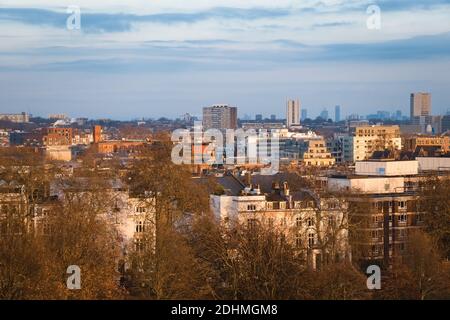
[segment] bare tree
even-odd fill
[[[423,219],[426,231],[436,240],[439,247],[446,259],[450,259],[450,180],[447,176],[442,179],[437,177],[433,178],[431,177],[420,184],[420,195],[418,203],[418,208],[423,214]]]
[[[382,283],[382,290],[376,293],[375,298],[380,299],[412,299],[416,300],[437,299],[450,299],[450,269],[447,264],[443,262],[436,245],[433,241],[431,237],[421,230],[416,230],[410,234],[406,248],[406,254],[403,262],[397,262]]]

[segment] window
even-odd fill
[[[406,206],[406,205],[405,201],[400,201],[399,204],[399,208],[405,208]]]
[[[329,227],[333,227],[335,224],[335,218],[333,216],[329,216],[328,219],[328,225]]]
[[[308,236],[308,246],[309,248],[313,248],[313,247],[315,244],[315,237],[314,233],[309,233]]]
[[[314,226],[314,219],[312,218],[308,218],[307,221],[307,226],[310,227]]]
[[[337,204],[334,202],[332,202],[328,204],[328,208],[331,209],[336,209],[337,208]]]
[[[138,253],[139,252],[143,251],[144,247],[144,243],[142,239],[135,239],[134,241],[135,249]]]
[[[136,213],[144,213],[146,212],[146,208],[144,207],[136,207],[135,210]]]
[[[45,221],[42,224],[42,234],[45,235],[50,235],[51,233],[51,227],[49,223]]]
[[[400,215],[398,217],[398,221],[402,223],[408,222],[407,221],[407,215],[405,214]]]
[[[0,221],[0,234],[4,234],[6,235],[8,231],[8,226],[7,221]]]
[[[256,211],[256,205],[252,204],[248,204],[250,205],[247,205],[247,210],[250,211]]]
[[[377,245],[373,245],[371,249],[372,249],[372,253],[373,255],[377,255],[379,253],[379,249]]]
[[[296,227],[301,227],[302,221],[301,216],[297,216],[296,219]]]
[[[302,243],[301,239],[301,235],[299,234],[297,234],[295,240],[296,249],[297,248],[301,248]]]
[[[256,229],[257,225],[258,224],[257,219],[248,219],[247,221],[247,225],[249,230],[252,230]]]
[[[376,224],[383,221],[383,217],[378,215],[376,216],[372,216],[372,223]]]
[[[135,229],[137,233],[141,233],[145,231],[144,223],[143,221],[139,221],[136,223],[136,227]]]

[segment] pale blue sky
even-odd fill
[[[19,0],[2,0],[0,7],[0,112],[28,111],[36,115],[64,112],[71,116],[106,117],[118,119],[167,116],[176,117],[185,112],[200,115],[202,107],[215,103],[227,103],[239,107],[239,115],[260,113],[283,116],[285,97],[299,97],[310,115],[316,115],[326,106],[333,115],[334,105],[341,104],[344,114],[355,113],[366,114],[380,109],[408,111],[409,93],[415,91],[430,91],[433,95],[433,114],[444,113],[450,105],[450,1],[436,0],[417,1],[407,0],[362,1],[350,0],[271,0],[153,0],[104,1],[96,0]],[[381,8],[381,30],[370,30],[366,27],[367,7],[374,2]],[[66,27],[68,5],[78,5],[81,10],[81,30],[69,31]]]

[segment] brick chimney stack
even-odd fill
[[[252,181],[251,172],[246,172],[245,177],[245,183],[246,185],[251,187],[252,185]]]

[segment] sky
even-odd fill
[[[286,98],[298,98],[310,117],[316,117],[325,107],[333,117],[335,105],[340,105],[343,116],[354,113],[362,115],[382,110],[409,112],[409,96],[411,92],[425,91],[432,93],[433,114],[444,114],[450,107],[450,0],[275,0],[69,0],[0,0],[0,113],[28,112],[39,117],[61,112],[73,117],[106,118],[123,120],[141,118],[178,117],[185,113],[201,116],[202,107],[218,103],[238,106],[239,117],[258,114],[284,116]],[[374,3],[380,8],[379,28],[368,28],[367,20],[377,21],[373,11],[367,9]],[[73,7],[80,10],[80,28],[67,28],[73,24]]]

